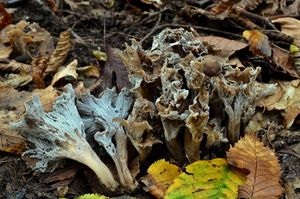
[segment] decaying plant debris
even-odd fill
[[[298,198],[297,185],[300,176],[299,153],[299,76],[299,35],[300,23],[297,18],[299,3],[283,1],[195,1],[191,0],[170,2],[151,0],[103,1],[30,1],[25,5],[23,1],[9,2],[0,7],[0,47],[0,150],[5,152],[0,161],[0,186],[4,188],[0,197],[16,198],[18,194],[24,194],[24,198],[46,198],[61,197],[72,198],[91,192],[112,196],[122,196],[168,198],[189,196],[205,198],[216,194],[225,198],[248,197],[259,198],[260,194],[267,198]],[[12,175],[6,168],[22,164],[22,173]],[[227,182],[236,182],[234,186],[226,186]],[[24,189],[24,183],[35,184]],[[273,168],[269,173],[264,170],[269,167]],[[276,191],[269,191],[274,184]],[[208,181],[214,185],[207,187]],[[8,177],[16,179],[9,182]],[[48,193],[43,195],[39,189]],[[280,169],[276,156],[279,157]],[[260,188],[265,190],[258,194]]]

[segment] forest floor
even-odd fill
[[[213,63],[204,71],[207,76],[216,76],[220,67],[216,60],[224,60],[232,66],[243,68],[262,68],[255,81],[265,84],[277,82],[280,87],[282,95],[277,97],[277,102],[271,103],[267,100],[253,107],[256,111],[252,119],[240,123],[240,136],[244,136],[248,131],[255,132],[257,137],[268,147],[275,151],[279,161],[282,174],[280,182],[285,191],[280,198],[300,198],[300,115],[300,72],[299,50],[295,53],[290,53],[290,44],[300,44],[300,21],[295,22],[291,20],[289,30],[284,25],[289,23],[288,19],[300,20],[300,7],[298,1],[250,1],[229,1],[232,3],[210,0],[182,0],[166,1],[160,5],[161,0],[105,0],[101,1],[57,0],[5,0],[3,4],[6,10],[11,16],[8,24],[16,24],[23,20],[29,23],[36,23],[50,34],[55,45],[59,40],[60,32],[70,30],[72,46],[63,61],[64,66],[77,58],[79,68],[85,66],[94,66],[99,75],[87,75],[82,79],[86,87],[94,94],[98,94],[104,89],[101,84],[121,86],[117,82],[121,74],[117,71],[111,72],[109,77],[104,74],[108,65],[98,54],[107,51],[108,47],[124,51],[126,47],[125,43],[131,45],[132,39],[138,40],[144,49],[150,49],[155,35],[168,28],[175,29],[180,28],[197,33],[199,38],[218,48],[227,52],[220,57],[214,57],[209,61]],[[79,78],[74,81],[64,77],[51,81],[52,76],[44,79],[42,83],[32,77],[32,81],[22,80],[14,80],[13,84],[7,83],[8,79],[6,75],[12,73],[18,73],[18,69],[4,67],[13,60],[30,66],[36,54],[37,43],[27,48],[28,43],[19,41],[17,36],[10,38],[9,42],[13,47],[8,56],[1,55],[0,64],[0,89],[11,87],[16,90],[2,90],[0,94],[0,198],[13,199],[54,198],[62,197],[73,198],[86,193],[102,193],[95,175],[85,166],[75,161],[67,160],[53,171],[44,173],[34,171],[29,167],[33,163],[21,155],[25,147],[21,144],[20,137],[9,134],[8,129],[7,115],[14,112],[20,120],[23,108],[19,111],[18,107],[23,105],[29,94],[36,88],[42,88],[51,84],[58,89],[71,81],[76,88]],[[182,168],[190,163],[187,157],[183,162],[177,163],[164,144],[153,144],[152,151],[145,161],[141,162],[136,178],[139,182],[139,186],[133,193],[121,194],[122,197],[150,198],[154,197],[144,189],[140,179],[146,175],[146,170],[154,161],[163,158],[177,164]],[[229,143],[216,147],[206,148],[201,155],[201,159],[224,158],[229,147]],[[152,122],[156,137],[163,143],[165,142],[162,134],[163,128],[160,122]],[[228,118],[223,112],[220,132],[226,137],[229,128],[227,124]],[[4,41],[5,33],[1,31],[1,50],[8,46]],[[286,101],[280,101],[292,84],[291,97],[287,94]],[[248,36],[244,31],[253,29],[258,30],[257,34],[250,32]],[[2,7],[2,24],[5,15]],[[158,97],[152,96],[154,102]],[[210,117],[217,113],[209,113]],[[48,41],[41,37],[42,42]],[[205,148],[203,142],[200,147]],[[21,50],[15,48],[21,46]],[[159,94],[153,91],[153,95]]]

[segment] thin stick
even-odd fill
[[[238,14],[247,18],[255,20],[258,22],[262,23],[260,24],[265,24],[270,28],[279,32],[279,30],[272,24],[268,18],[252,13],[247,11],[240,7],[236,7],[234,8],[233,8]]]
[[[145,37],[140,40],[141,45],[148,37],[150,37],[158,28],[156,27],[158,27],[161,20],[161,16],[163,15],[159,14],[158,17],[157,21],[155,25],[152,29]]]

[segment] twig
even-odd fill
[[[233,10],[237,12],[237,14],[244,16],[247,18],[252,19],[262,24],[262,25],[266,25],[270,28],[279,32],[279,31],[271,22],[268,18],[252,13],[247,11],[240,7],[234,7]]]
[[[290,148],[287,150],[282,150],[277,152],[280,153],[284,153],[295,156],[296,157],[299,159],[300,159],[300,154],[299,154],[292,149]]]
[[[129,27],[124,30],[124,32],[128,32],[126,31],[131,30],[135,27],[142,24],[144,25],[145,24],[144,22],[148,20],[153,18],[155,16],[161,14],[166,11],[170,9],[166,7],[166,8],[163,9],[156,12],[150,12],[147,17],[146,17],[142,19],[139,19],[141,20],[134,23]]]
[[[242,35],[229,32],[223,31],[216,29],[207,27],[191,25],[183,24],[162,24],[157,27],[157,29],[162,29],[168,27],[178,27],[189,28],[193,28],[197,30],[205,31],[209,32],[216,33],[229,36],[242,39]]]
[[[157,30],[157,26],[158,27],[161,20],[161,16],[163,15],[159,14],[158,17],[157,21],[155,25],[149,33],[144,37],[140,40],[141,45],[148,37],[149,37]]]

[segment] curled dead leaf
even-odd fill
[[[279,81],[276,90],[274,94],[267,97],[262,98],[259,102],[259,105],[263,107],[267,108],[267,110],[279,110],[281,111],[284,118],[284,124],[286,128],[290,128],[293,124],[295,119],[300,113],[300,80],[292,80],[294,81],[287,82]]]
[[[38,58],[33,58],[31,63],[32,67],[32,79],[37,89],[38,88],[46,88],[45,83],[43,79],[43,75],[47,67],[47,61],[48,61],[46,57],[40,57]]]
[[[89,66],[81,67],[77,68],[77,71],[79,75],[82,75],[88,77],[100,77],[100,73],[98,67],[96,66],[91,65]]]
[[[7,72],[19,73],[24,74],[29,74],[31,70],[31,65],[18,62],[14,60],[2,59],[4,60],[0,60],[0,71]]]
[[[156,7],[156,8],[160,8],[163,4],[164,3],[160,0],[140,0],[140,1],[149,5],[152,5]]]
[[[65,67],[58,71],[56,73],[53,77],[51,82],[51,86],[55,85],[58,82],[64,78],[70,77],[73,78],[67,81],[72,81],[77,80],[78,75],[76,71],[77,70],[77,66],[78,62],[77,59],[75,59]]]
[[[61,32],[60,35],[58,42],[55,49],[52,53],[49,59],[48,65],[46,71],[45,70],[45,75],[51,74],[56,72],[58,68],[62,65],[67,55],[67,54],[71,48],[72,44],[71,41],[71,37],[70,30],[66,30],[68,31]]]

